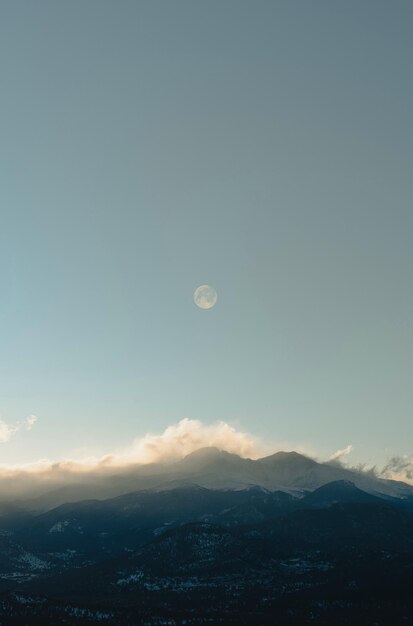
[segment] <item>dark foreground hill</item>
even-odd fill
[[[27,513],[10,509],[0,519],[0,625],[86,624],[147,625],[243,624],[294,625],[413,624],[413,518],[408,509],[409,500],[369,494],[347,480],[335,480],[297,497],[289,493],[268,490],[258,486],[238,490],[211,489],[189,484],[174,489],[138,491],[102,501],[92,500],[66,504],[42,513]],[[194,461],[203,463],[203,472],[210,466],[203,455]],[[298,459],[305,473],[307,463]],[[193,465],[194,457],[185,462]]]

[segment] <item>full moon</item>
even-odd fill
[[[201,285],[195,290],[194,295],[194,301],[196,305],[200,308],[205,309],[211,309],[216,304],[217,300],[217,292],[212,286],[208,285]]]

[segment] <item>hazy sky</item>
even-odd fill
[[[12,429],[32,414],[39,418],[30,431],[23,426],[0,446],[0,462],[15,463],[112,449],[150,431],[159,432],[184,417],[211,423],[221,419],[267,440],[305,444],[325,454],[353,443],[353,461],[383,462],[392,453],[413,453],[413,302],[412,113],[413,3],[409,0],[187,0],[2,0],[0,7],[0,212],[0,416]],[[191,300],[195,287],[208,282],[218,290],[218,304],[211,310],[199,310]]]

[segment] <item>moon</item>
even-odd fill
[[[197,306],[202,309],[210,309],[215,306],[218,298],[216,290],[212,286],[204,284],[200,286],[195,290],[194,295],[194,301]]]

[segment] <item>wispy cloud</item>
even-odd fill
[[[11,426],[2,420],[0,420],[0,443],[5,443],[10,440],[10,439],[15,431],[15,429]]]
[[[353,445],[349,444],[349,445],[342,449],[340,449],[335,452],[329,457],[329,461],[337,461],[351,453],[353,449]]]
[[[401,480],[407,482],[413,483],[413,456],[404,455],[406,456],[395,456],[390,459],[381,472],[381,477],[397,480]]]
[[[22,429],[31,430],[37,420],[37,416],[31,415],[27,417],[23,422],[19,422],[13,425],[7,423],[4,420],[0,419],[0,443],[5,443],[9,441],[15,433]]]
[[[27,430],[31,430],[34,425],[37,421],[38,420],[37,416],[33,415],[29,415],[31,416],[26,417],[25,422],[25,426]]]

